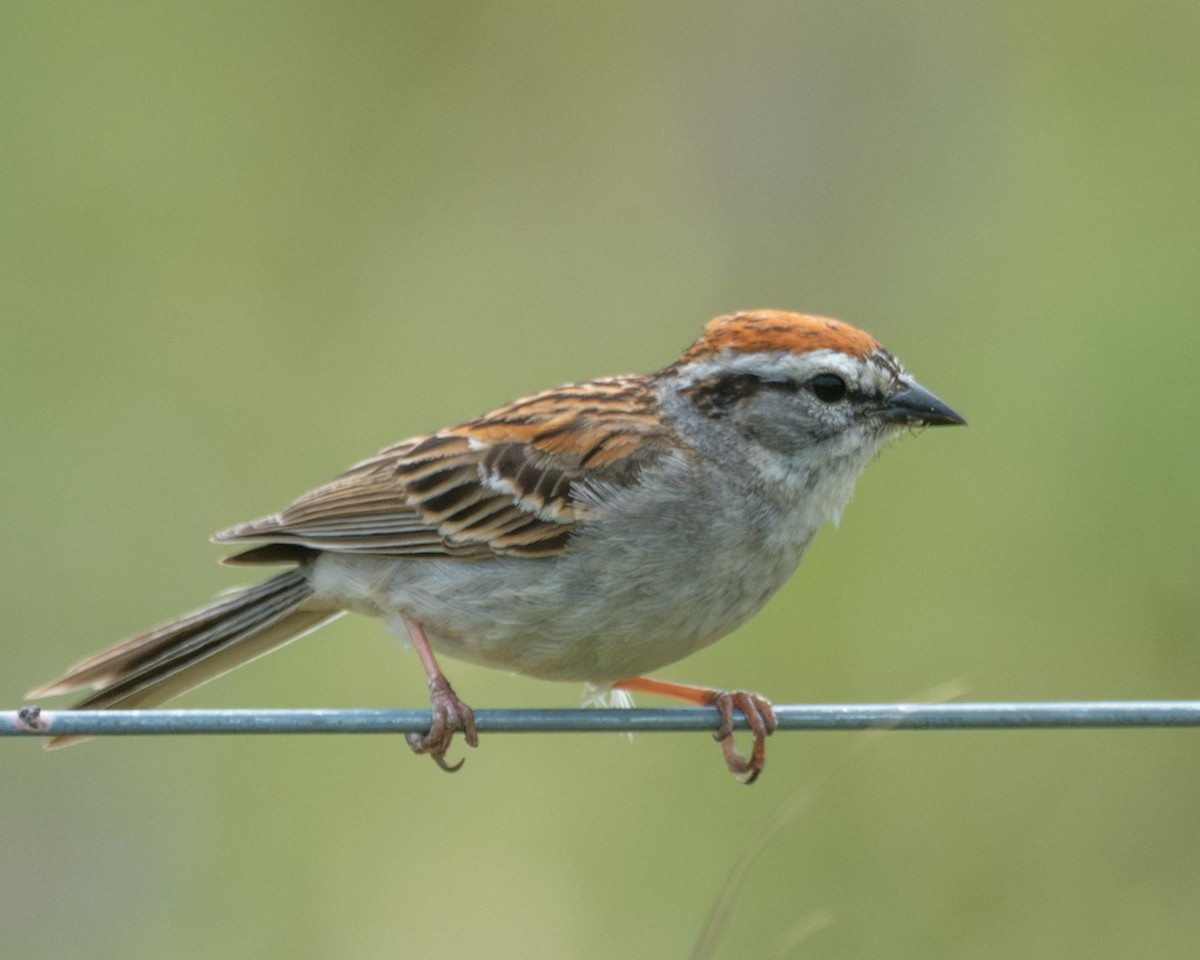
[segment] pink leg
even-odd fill
[[[429,732],[424,736],[413,733],[407,735],[406,740],[411,749],[418,754],[428,753],[440,768],[448,772],[455,772],[460,769],[464,761],[449,766],[445,758],[455,732],[461,728],[470,747],[477,746],[478,740],[473,713],[470,707],[458,698],[437,663],[421,623],[404,616],[404,623],[427,676],[431,699],[432,722]]]
[[[638,676],[618,682],[614,686],[626,690],[646,692],[682,700],[700,705],[716,706],[720,714],[720,724],[714,736],[721,746],[727,768],[737,776],[745,775],[742,782],[748,784],[754,782],[762,771],[765,763],[765,738],[776,730],[777,720],[770,701],[758,694],[746,691],[727,691]],[[754,739],[752,755],[748,760],[741,755],[734,744],[732,710],[739,709],[745,716]]]

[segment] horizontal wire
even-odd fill
[[[872,728],[916,730],[1153,727],[1200,727],[1200,701],[1102,701],[1098,702],[1037,702],[783,705],[774,707],[780,730],[858,730]],[[0,736],[147,735],[177,734],[388,733],[424,732],[430,728],[430,711],[401,709],[233,709],[211,710],[45,710],[32,706],[0,713]],[[650,732],[712,730],[718,726],[719,714],[713,707],[650,709],[478,709],[474,711],[479,732]],[[735,712],[736,726],[745,729],[745,719]]]

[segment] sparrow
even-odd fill
[[[719,709],[718,739],[728,769],[749,783],[764,769],[765,740],[777,724],[770,702],[758,693],[683,685],[645,676],[714,642],[751,618],[795,570],[818,528],[841,513],[861,472],[887,442],[912,427],[965,424],[962,417],[915,381],[871,335],[838,320],[772,309],[721,315],[672,363],[653,374],[607,377],[558,387],[517,400],[465,423],[402,441],[363,461],[274,514],[215,534],[215,543],[247,545],[223,561],[235,565],[287,565],[285,571],[88,658],[26,696],[34,698],[93,688],[76,709],[142,708],[157,705],[297,638],[350,611],[380,617],[389,633],[411,642],[428,679],[432,711],[429,732],[408,735],[409,746],[451,772],[446,754],[458,729],[473,748],[478,741],[472,709],[457,696],[438,663],[439,655],[551,680],[582,681],[605,690],[649,692]],[[733,711],[742,712],[754,739],[749,758],[733,742]],[[86,738],[59,737],[50,748]]]

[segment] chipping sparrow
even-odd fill
[[[765,738],[775,727],[770,702],[756,694],[693,687],[642,677],[711,643],[749,619],[793,572],[818,527],[842,510],[861,471],[888,440],[910,426],[964,423],[960,416],[914,381],[872,336],[836,320],[763,309],[717,317],[679,359],[655,374],[604,378],[552,389],[511,403],[469,422],[391,446],[299,499],[278,514],[218,533],[216,542],[258,541],[225,561],[236,564],[290,564],[290,570],[76,664],[59,680],[30,692],[30,698],[94,687],[78,708],[133,708],[158,704],[351,611],[382,617],[388,631],[411,640],[427,674],[433,711],[431,730],[408,743],[443,766],[454,732],[461,727],[470,746],[477,742],[472,711],[454,693],[434,658],[436,653],[538,677],[663,694],[719,707],[722,721],[717,733],[728,768],[751,782],[763,768]],[[755,737],[752,756],[743,759],[732,743],[732,710],[742,710]]]

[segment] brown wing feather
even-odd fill
[[[588,514],[578,495],[588,481],[619,485],[630,482],[665,449],[667,430],[658,417],[656,393],[645,379],[625,376],[565,386],[517,401],[460,426],[399,443],[354,466],[329,483],[299,498],[281,513],[224,531],[215,537],[216,541],[262,540],[269,544],[229,558],[229,562],[274,562],[306,549],[397,556],[444,555],[468,558],[508,555],[532,557],[549,556],[567,548],[572,528]]]

